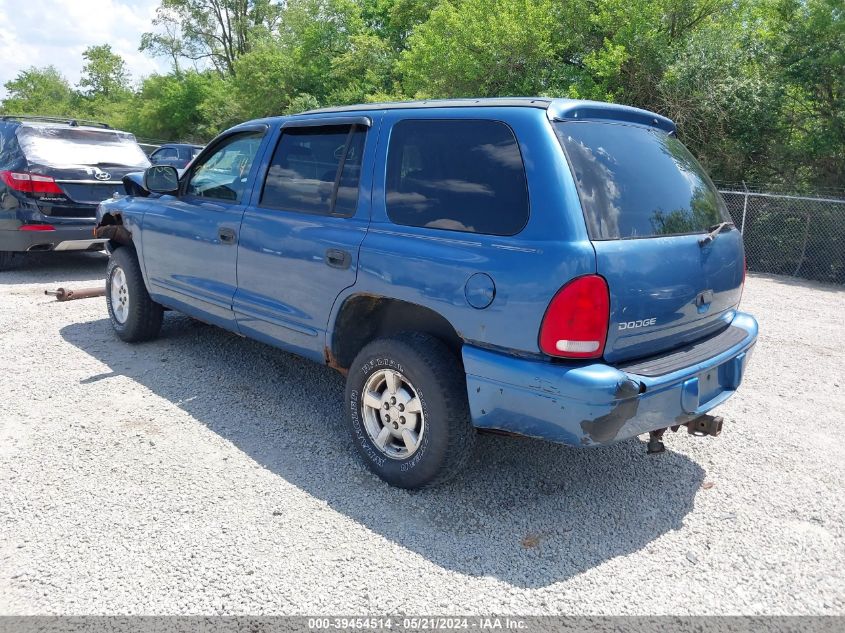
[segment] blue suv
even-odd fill
[[[676,136],[673,122],[657,114],[619,105],[559,99],[511,98],[367,104],[252,121],[230,129],[210,143],[181,177],[171,166],[153,166],[143,174],[143,193],[102,203],[96,237],[108,240],[107,307],[115,332],[125,341],[149,340],[159,333],[164,309],[172,309],[328,365],[347,375],[345,415],[354,445],[369,468],[390,484],[413,489],[444,480],[458,471],[471,454],[477,429],[523,435],[578,446],[601,445],[648,433],[650,451],[663,450],[662,432],[684,426],[693,434],[718,434],[722,420],[707,413],[738,389],[757,335],[757,321],[738,310],[745,276],[742,238],[708,176]]]

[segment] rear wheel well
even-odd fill
[[[367,295],[358,295],[346,299],[334,324],[331,349],[327,351],[327,363],[340,370],[347,370],[361,349],[372,340],[392,336],[402,332],[425,332],[441,340],[460,360],[460,352],[463,341],[449,321],[432,309],[412,303],[399,300]]]

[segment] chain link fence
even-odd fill
[[[754,191],[738,187],[720,188],[733,220],[743,233],[748,271],[778,274],[845,285],[845,197],[816,197]]]

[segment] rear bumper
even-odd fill
[[[691,354],[692,362],[687,365],[659,375],[643,375],[605,364],[556,364],[549,362],[523,359],[464,345],[463,354],[472,420],[476,427],[504,431],[579,446],[601,445],[637,436],[650,431],[686,423],[707,412],[733,395],[742,380],[758,331],[757,321],[750,315],[737,312],[730,325],[744,332],[744,336],[730,338],[731,346],[705,358]]]
[[[104,248],[106,240],[93,238],[94,223],[69,226],[58,226],[52,231],[38,231],[0,230],[0,251],[14,251],[18,252],[31,251],[100,250]]]

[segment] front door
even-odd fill
[[[342,290],[355,283],[359,248],[369,224],[371,173],[372,158],[375,148],[375,135],[369,133],[372,121],[366,117],[339,117],[287,123],[283,126],[270,162],[262,168],[264,186],[256,188],[243,218],[238,253],[238,290],[233,303],[239,330],[246,335],[290,350],[318,361],[323,359],[326,326],[333,303]]]
[[[228,329],[236,329],[232,301],[237,286],[236,267],[239,232],[252,171],[265,132],[263,129],[236,133],[219,140],[211,151],[204,154],[185,177],[178,196],[164,196],[150,205],[144,215],[142,237],[146,270],[152,297],[166,305]]]

